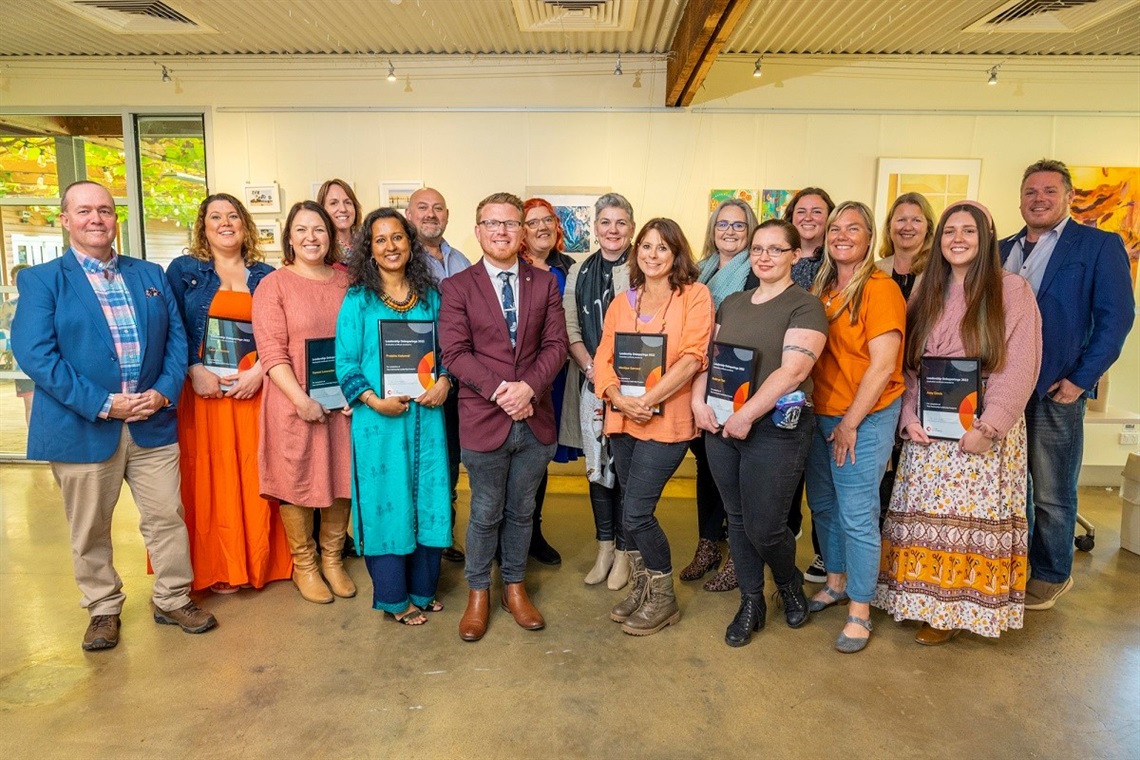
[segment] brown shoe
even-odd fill
[[[682,570],[679,575],[681,581],[694,581],[703,577],[706,573],[715,569],[721,562],[720,551],[715,542],[700,537],[693,560]]]
[[[121,623],[119,614],[112,614],[108,615],[93,615],[86,630],[82,644],[82,649],[86,651],[94,651],[113,648],[118,644]]]
[[[529,599],[525,587],[525,583],[505,583],[501,602],[502,608],[511,613],[518,625],[528,630],[541,630],[545,625],[543,617]]]
[[[1027,582],[1025,596],[1025,610],[1047,610],[1052,608],[1060,596],[1070,590],[1075,583],[1071,576],[1061,583],[1051,583],[1031,577]]]
[[[730,554],[719,572],[712,578],[703,585],[704,590],[712,592],[724,592],[737,589],[739,585],[735,570],[733,559]]]
[[[193,601],[189,601],[183,606],[175,610],[165,611],[156,607],[154,611],[154,619],[156,623],[168,625],[179,625],[184,632],[196,634],[203,633],[217,626],[217,620],[212,614],[198,607]]]
[[[954,629],[944,630],[934,628],[925,622],[915,637],[915,641],[919,644],[926,646],[936,646],[944,644],[948,642],[961,633],[961,629]]]
[[[470,589],[467,607],[459,623],[459,633],[463,640],[472,642],[480,640],[485,634],[488,626],[489,612],[489,589]]]

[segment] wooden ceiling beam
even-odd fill
[[[690,0],[684,10],[671,46],[667,67],[666,106],[685,107],[691,103],[717,57],[747,9],[749,4],[748,0]]]

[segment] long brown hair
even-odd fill
[[[193,227],[191,243],[187,250],[190,255],[196,259],[208,262],[214,260],[205,233],[205,219],[209,205],[217,201],[229,202],[241,217],[244,231],[241,254],[247,265],[253,262],[261,261],[264,257],[259,247],[257,226],[252,217],[241,201],[227,193],[216,193],[208,196],[200,203],[196,220]]]
[[[872,211],[865,203],[849,200],[841,203],[833,209],[827,220],[826,225],[823,260],[812,287],[812,294],[820,297],[837,282],[838,274],[827,239],[830,229],[836,222],[839,216],[849,210],[857,212],[868,232],[868,248],[863,261],[856,269],[852,279],[841,292],[840,308],[830,317],[830,321],[835,321],[848,308],[851,326],[857,323],[864,290],[867,282],[876,270],[873,251],[875,229]]]
[[[969,213],[976,223],[978,231],[978,253],[967,271],[964,283],[966,310],[959,329],[966,355],[979,357],[984,371],[988,373],[999,370],[1005,362],[1005,317],[1003,297],[1002,271],[996,232],[986,210],[973,202],[959,202],[947,208],[938,222],[932,249],[923,278],[909,302],[904,360],[908,368],[917,369],[921,362],[927,340],[944,309],[946,293],[953,272],[942,251],[942,238],[947,221],[951,215],[960,212]]]
[[[656,230],[674,255],[673,267],[667,276],[671,290],[680,290],[683,286],[698,281],[699,270],[694,262],[691,248],[680,226],[673,220],[666,218],[654,218],[645,224],[639,232],[631,250],[629,258],[630,289],[637,289],[645,284],[645,276],[637,263],[637,250],[649,230]]]

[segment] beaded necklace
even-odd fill
[[[397,301],[384,291],[380,292],[380,298],[389,308],[398,313],[405,313],[411,310],[419,301],[414,289],[409,288],[408,296],[402,301]]]

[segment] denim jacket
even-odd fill
[[[200,352],[206,329],[209,307],[220,286],[220,280],[211,261],[202,261],[187,254],[173,260],[165,272],[181,314],[187,335],[189,367],[202,363]],[[247,284],[251,295],[264,276],[273,271],[273,267],[262,262],[247,263]]]

